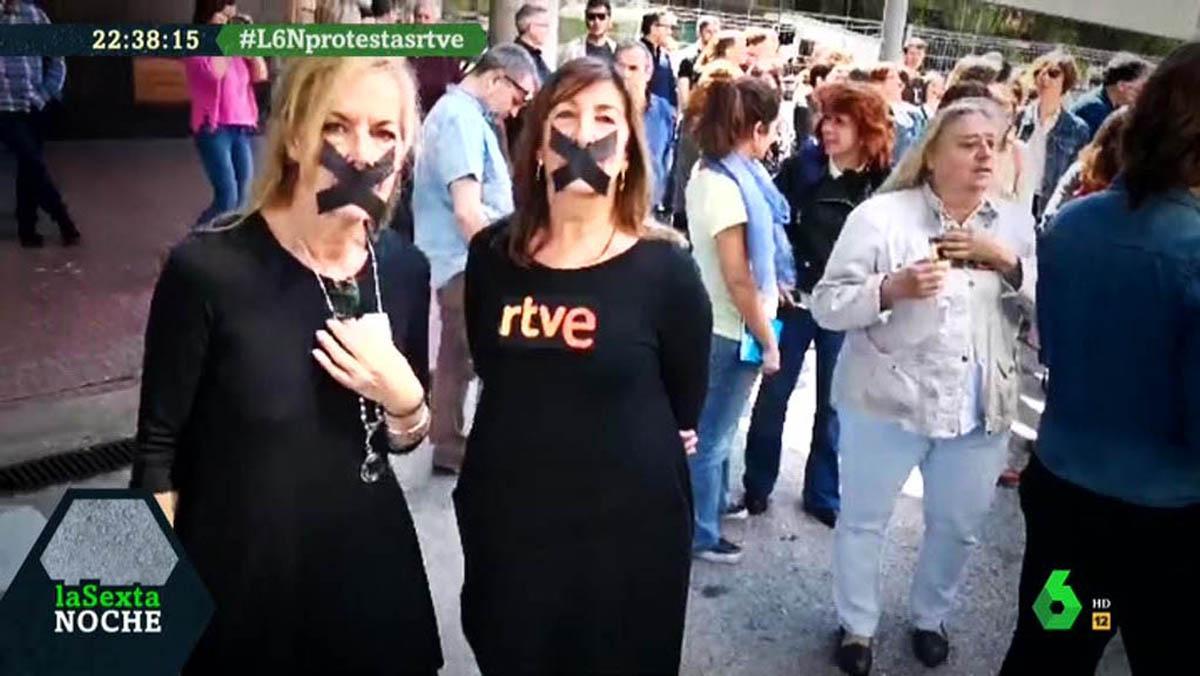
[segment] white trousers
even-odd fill
[[[913,624],[919,629],[937,630],[949,614],[970,549],[977,543],[976,536],[994,495],[997,478],[1006,461],[1009,433],[986,435],[981,426],[968,435],[951,439],[935,439],[907,432],[896,424],[844,406],[839,412],[841,427],[840,451],[841,509],[836,523],[833,568],[835,606],[842,626],[851,634],[874,637],[880,613],[880,565],[886,530],[897,496],[913,467],[919,467],[924,481],[924,536],[912,586],[910,600]]]

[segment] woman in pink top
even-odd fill
[[[263,58],[209,57],[187,57],[184,62],[191,102],[191,127],[205,172],[213,188],[213,201],[201,214],[196,225],[204,225],[220,214],[235,210],[247,194],[253,170],[253,156],[251,136],[257,126],[258,111],[252,83],[267,80],[267,68]],[[237,15],[235,3],[225,0],[197,0],[193,22],[223,24]]]

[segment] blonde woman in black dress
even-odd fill
[[[424,258],[390,231],[380,230],[402,164],[418,131],[415,87],[401,59],[296,59],[279,83],[263,163],[250,211],[228,227],[193,235],[173,249],[157,284],[148,323],[138,435],[141,454],[134,467],[132,485],[154,490],[215,603],[215,613],[184,673],[431,674],[442,665],[436,622],[417,538],[402,492],[389,467],[386,455],[415,448],[429,425],[425,400],[429,274]]]

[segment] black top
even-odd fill
[[[846,171],[836,178],[830,174],[827,158],[818,151],[809,148],[785,160],[775,181],[788,200],[792,211],[792,220],[787,230],[795,255],[798,285],[803,292],[811,292],[823,275],[833,248],[851,211],[869,197],[887,178],[887,171]]]
[[[585,56],[600,59],[610,64],[614,63],[615,55],[610,45],[606,42],[602,44],[596,45],[585,39],[584,41],[585,49]]]
[[[484,673],[664,673],[678,671],[690,562],[692,515],[689,469],[678,431],[696,427],[706,391],[712,308],[688,252],[666,241],[642,240],[622,254],[591,267],[571,270],[516,266],[506,254],[507,224],[503,221],[473,239],[466,268],[465,310],[471,354],[483,386],[455,498],[464,550],[466,576],[462,598],[464,627]]]
[[[192,235],[172,250],[155,289],[148,323],[138,429],[139,452],[131,485],[155,491],[178,490],[175,530],[216,604],[216,613],[186,669],[198,673],[232,673],[257,665],[272,673],[388,673],[435,670],[442,662],[436,623],[417,539],[403,494],[390,471],[372,485],[361,482],[358,469],[365,455],[358,397],[332,379],[312,357],[316,332],[330,315],[315,276],[279,244],[262,218],[255,213],[233,228]],[[423,255],[386,230],[376,244],[382,299],[396,342],[424,383],[428,380],[427,350],[429,270]],[[375,310],[375,289],[369,261],[358,277],[360,307]],[[378,451],[388,450],[382,429],[373,438]]]
[[[533,46],[522,39],[518,38],[515,42],[529,53],[535,64],[540,84],[544,84],[553,73],[543,58],[543,51],[539,48]]]
[[[696,76],[695,65],[699,58],[698,56],[694,58],[685,58],[681,60],[678,70],[677,77],[679,80],[685,79],[689,80],[690,85],[695,86],[696,82]]]
[[[675,108],[679,107],[676,76],[668,54],[662,49],[657,47],[646,38],[642,38],[643,43],[651,53],[653,62],[649,88],[652,93],[659,96],[669,102]]]

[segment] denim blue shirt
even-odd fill
[[[1094,137],[1105,120],[1115,109],[1114,103],[1109,99],[1106,89],[1102,86],[1085,94],[1075,101],[1069,110],[1084,121],[1089,126],[1090,138]]]
[[[1054,127],[1047,133],[1044,171],[1041,186],[1034,186],[1034,193],[1042,197],[1038,209],[1044,209],[1047,200],[1052,196],[1061,177],[1075,160],[1080,150],[1090,141],[1091,135],[1088,125],[1079,117],[1064,109],[1060,112]],[[1035,131],[1038,106],[1036,101],[1024,109],[1019,118],[1017,136],[1022,141],[1028,141]],[[1040,212],[1034,216],[1041,216]]]
[[[451,85],[430,111],[424,122],[421,145],[414,169],[413,208],[415,243],[429,259],[431,270],[431,283],[435,289],[443,287],[451,278],[465,270],[468,246],[455,218],[449,184],[464,177],[471,177],[480,182],[484,215],[491,222],[511,213],[514,207],[511,176],[489,111],[481,101],[459,87]]]
[[[1152,198],[1136,210],[1130,210],[1122,182],[1110,189],[1066,204],[1039,243],[1038,316],[1043,361],[1050,370],[1047,404],[1041,422],[1037,452],[1044,465],[1057,476],[1096,493],[1147,507],[1176,507],[1200,504],[1200,198],[1182,189]]]
[[[675,109],[665,99],[650,93],[644,117],[645,132],[649,156],[649,163],[653,173],[652,180],[651,205],[656,206],[663,204],[669,173],[671,169],[674,146],[675,118]]]

